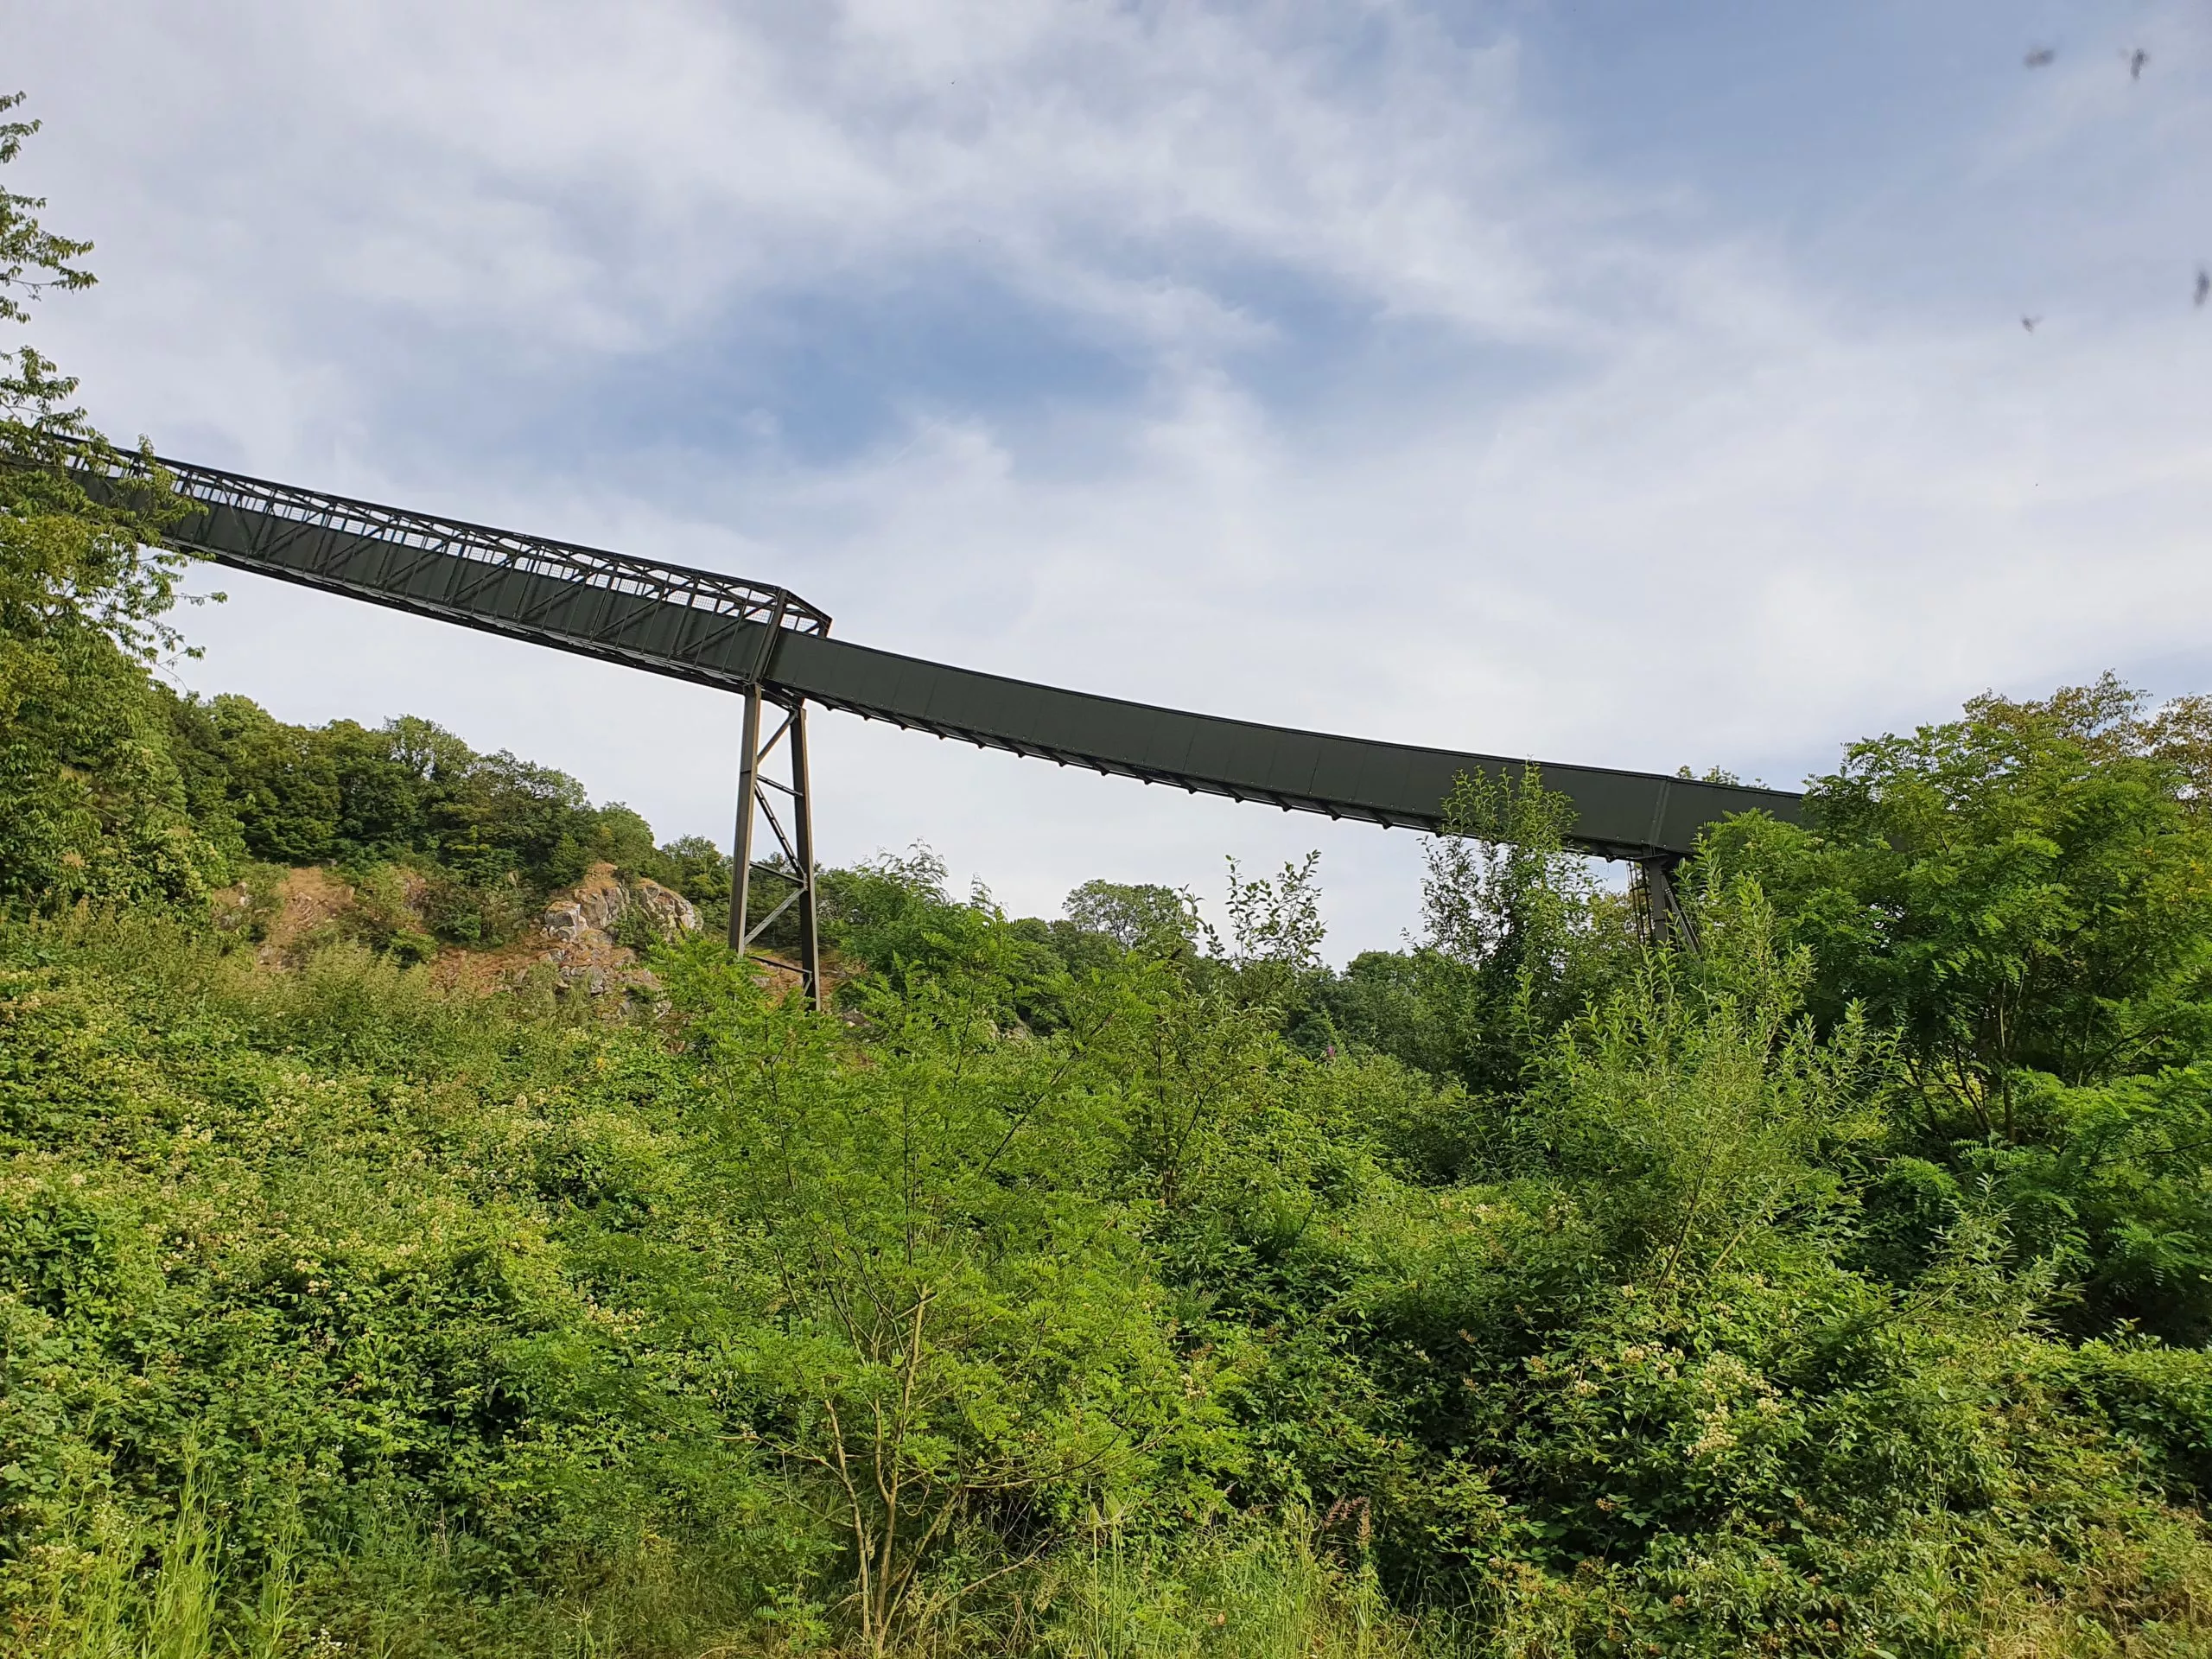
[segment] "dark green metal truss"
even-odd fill
[[[1519,777],[1535,763],[1228,720],[1014,680],[867,648],[829,638],[830,617],[785,589],[286,486],[187,463],[166,462],[183,494],[202,507],[168,537],[174,546],[244,570],[724,690],[750,690],[791,707],[804,701],[1014,753],[1185,790],[1389,826],[1437,831],[1443,804],[1459,774]],[[1632,772],[1541,763],[1543,785],[1569,797],[1576,811],[1572,842],[1584,852],[1649,863],[1688,854],[1704,825],[1750,809],[1796,820],[1801,799],[1794,793]]]

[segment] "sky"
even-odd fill
[[[842,638],[1003,674],[1264,721],[1535,759],[1669,772],[1684,764],[1795,787],[1859,737],[1942,718],[1982,690],[2031,696],[2110,669],[2158,696],[2212,690],[2212,315],[2192,295],[2212,248],[2212,0],[1789,5],[1606,0],[1224,5],[962,0],[715,4],[672,0],[0,2],[0,78],[45,124],[6,181],[49,198],[48,226],[94,241],[99,288],[44,302],[29,337],[74,374],[99,423],[179,458],[786,585],[832,613]],[[727,696],[228,573],[205,574],[181,685],[247,694],[290,721],[426,715],[473,743],[559,766],[675,835],[729,835],[739,705]],[[1262,869],[1319,849],[1332,957],[1396,944],[1420,923],[1420,838],[1097,779],[831,715],[812,723],[822,855],[844,863],[924,841],[1014,912],[1046,914],[1090,877],[1221,890],[1226,855]]]

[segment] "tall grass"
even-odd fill
[[[137,1590],[132,1577],[143,1540],[109,1506],[86,1504],[78,1514],[80,1549],[70,1561],[53,1563],[50,1596],[36,1635],[38,1659],[134,1659],[136,1644],[131,1619]]]
[[[136,997],[158,1003],[168,1020],[192,1014],[219,1020],[262,1047],[311,1055],[337,1065],[412,1077],[471,1075],[558,1054],[562,1032],[605,1017],[573,1001],[563,1003],[535,980],[495,995],[444,990],[424,967],[405,965],[352,941],[334,941],[312,950],[294,971],[269,972],[242,942],[158,912],[78,911],[11,924],[0,932],[5,966],[64,965],[89,969]]]
[[[145,1598],[144,1636],[141,1645],[147,1659],[210,1659],[214,1651],[221,1573],[221,1541],[207,1516],[196,1467],[188,1465],[177,1515],[162,1548],[155,1578]]]
[[[1211,1534],[1175,1550],[1107,1535],[1060,1558],[1047,1569],[1039,1586],[1039,1647],[1065,1659],[1441,1659],[1454,1649],[1443,1633],[1417,1625],[1389,1607],[1370,1568],[1337,1561],[1316,1551],[1310,1529],[1294,1516],[1285,1528]]]
[[[83,1550],[56,1574],[37,1659],[214,1659],[219,1651],[261,1658],[283,1650],[233,1643],[219,1650],[223,1583],[223,1545],[219,1529],[210,1518],[197,1469],[188,1465],[175,1516],[158,1540],[127,1522],[112,1506],[89,1503],[84,1510]]]

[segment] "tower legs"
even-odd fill
[[[1667,855],[1637,860],[1643,899],[1641,917],[1647,941],[1652,945],[1675,944],[1694,954],[1700,948],[1694,921],[1681,902],[1672,879],[1680,860]]]
[[[788,709],[766,699],[757,683],[744,693],[743,741],[734,848],[729,945],[740,957],[754,957],[798,973],[805,995],[817,1012],[825,1003],[820,967],[813,829],[804,701],[797,701]],[[798,961],[793,963],[755,948],[771,927],[796,907]],[[756,826],[763,821],[774,843],[774,861],[762,861],[756,855]],[[785,755],[788,782],[770,776],[766,766],[780,744]],[[781,717],[764,742],[761,737],[765,711]],[[788,830],[772,795],[784,795],[791,822]]]

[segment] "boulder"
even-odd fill
[[[642,912],[663,938],[697,931],[702,924],[696,906],[680,894],[650,879],[620,881],[612,864],[594,865],[583,880],[550,903],[539,918],[540,930],[553,944],[540,958],[554,967],[563,983],[581,985],[594,996],[617,987],[651,986],[652,976],[636,964],[635,953],[615,942],[614,929],[632,909]]]
[[[549,905],[539,920],[543,931],[562,942],[583,942],[592,932],[610,935],[623,916],[632,908],[641,910],[664,938],[697,931],[701,924],[696,908],[682,895],[650,879],[639,878],[626,884],[617,878],[612,864],[594,865],[582,881]]]

